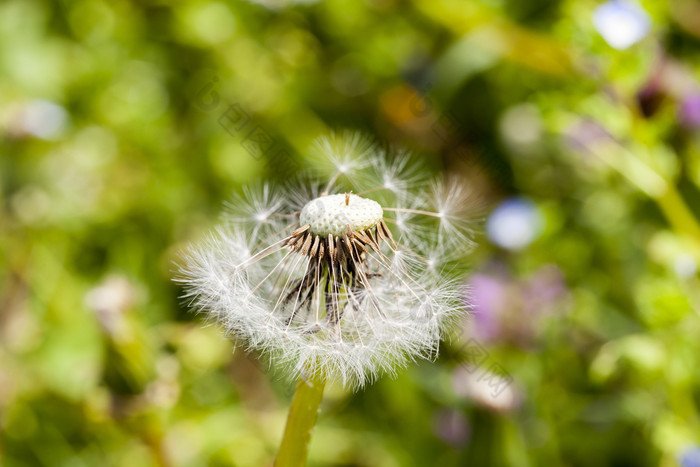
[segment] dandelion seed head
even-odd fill
[[[442,273],[452,257],[466,254],[468,245],[462,207],[457,205],[464,197],[447,192],[451,189],[466,192],[458,183],[432,185],[444,191],[438,197],[421,195],[405,157],[389,162],[382,160],[387,154],[354,134],[323,139],[315,146],[325,152],[326,164],[319,163],[326,181],[292,190],[262,184],[249,189],[229,203],[224,225],[199,244],[189,249],[179,280],[184,283],[188,302],[210,320],[220,323],[228,335],[264,356],[272,366],[291,378],[307,373],[357,389],[385,374],[394,375],[401,368],[421,358],[433,359],[438,353],[441,334],[465,312],[463,280],[459,275]]]
[[[364,231],[377,225],[383,217],[383,211],[380,205],[375,201],[351,194],[337,194],[316,198],[305,205],[300,215],[300,225],[310,225],[310,232],[326,237],[330,234],[334,236],[342,235],[348,225],[352,231]]]

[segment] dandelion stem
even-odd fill
[[[324,383],[315,378],[302,376],[299,380],[291,404],[281,445],[274,467],[303,467],[306,463],[306,459],[312,431],[316,421],[324,389]]]

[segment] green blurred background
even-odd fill
[[[79,1],[5,0],[0,7],[0,466],[272,465],[293,388],[187,310],[172,279],[179,250],[215,226],[224,201],[244,185],[261,179],[280,180],[309,167],[308,148],[313,139],[335,129],[359,130],[387,144],[407,147],[432,168],[464,178],[479,196],[481,211],[476,250],[467,258],[474,311],[443,347],[437,363],[424,362],[355,394],[330,387],[311,444],[311,466],[639,466],[700,466],[700,284],[697,265],[700,253],[700,8],[694,0],[628,2],[583,0],[333,0],[303,3],[283,0]]]

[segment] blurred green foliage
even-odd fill
[[[189,313],[172,278],[180,248],[209,231],[229,194],[258,179],[286,179],[291,171],[308,169],[307,148],[313,139],[335,128],[352,128],[411,149],[431,167],[468,179],[484,201],[486,216],[503,199],[516,196],[532,201],[541,224],[532,242],[517,249],[501,248],[483,233],[468,265],[483,285],[473,284],[479,315],[464,322],[435,363],[422,363],[355,395],[330,387],[311,448],[310,465],[412,466],[437,465],[679,465],[700,466],[700,283],[696,266],[700,258],[700,9],[692,0],[642,1],[650,27],[631,47],[616,48],[591,18],[602,3],[591,0],[331,0],[300,5],[283,1],[130,1],[8,0],[0,4],[0,464],[5,466],[170,465],[270,466],[282,432],[291,386],[267,374],[257,361]],[[475,368],[465,365],[464,342],[476,342],[489,358]],[[270,150],[252,149],[245,135],[257,127]],[[246,119],[245,131],[231,130],[231,105]],[[507,387],[483,376],[496,369],[508,379]],[[553,294],[548,271],[558,271],[561,283]],[[609,34],[635,31],[620,20]],[[484,334],[482,317],[499,324]]]

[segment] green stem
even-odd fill
[[[672,227],[680,234],[686,236],[700,246],[700,227],[692,212],[685,202],[681,195],[674,186],[670,186],[668,190],[656,200]]]
[[[305,465],[312,430],[316,422],[320,404],[322,400],[324,388],[324,383],[315,379],[301,377],[297,385],[292,401],[280,449],[274,467],[301,467]]]
[[[600,146],[596,146],[596,151],[601,159],[630,180],[638,188],[644,192],[657,203],[668,221],[671,227],[676,233],[692,242],[697,246],[700,246],[700,225],[676,187],[673,180],[668,180],[626,148],[616,143],[604,143]]]

